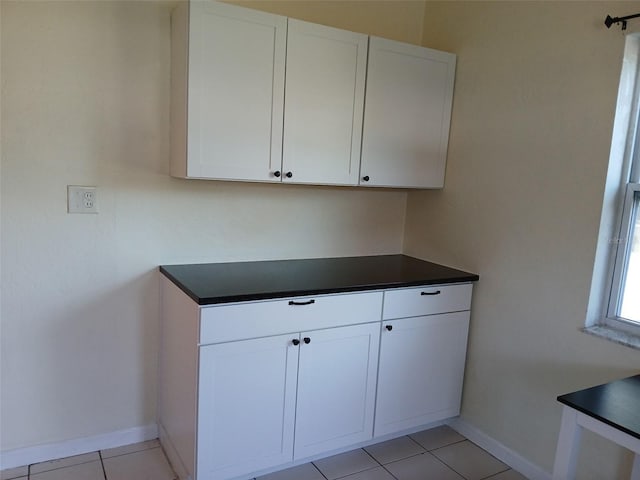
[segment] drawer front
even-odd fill
[[[205,307],[200,309],[200,344],[215,343],[326,328],[377,321],[381,320],[383,292],[366,292],[353,294],[301,297],[296,297],[276,300],[252,302]]]
[[[471,302],[472,284],[463,284],[461,285],[445,285],[427,286],[415,288],[384,291],[384,300],[383,319],[401,318],[469,310]]]

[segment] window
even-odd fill
[[[607,317],[640,325],[640,183],[633,183],[629,182],[626,186],[625,198],[618,246],[615,258],[614,273]]]
[[[616,341],[640,348],[640,34],[627,35],[616,112],[609,164],[591,292],[587,317],[587,332],[608,337]]]

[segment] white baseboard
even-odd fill
[[[467,422],[458,417],[446,422],[450,427],[500,460],[530,480],[551,480],[551,474],[541,468],[520,455]]]
[[[158,428],[156,424],[152,424],[145,426],[132,428],[95,436],[5,451],[0,452],[0,470],[8,469],[95,451],[107,449],[158,438]],[[551,474],[541,468],[486,434],[472,425],[459,418],[455,418],[445,422],[452,428],[530,480],[551,480]]]
[[[150,425],[132,428],[89,437],[75,439],[0,452],[0,470],[28,465],[35,463],[77,455],[154,439],[158,437],[158,429],[155,423]]]

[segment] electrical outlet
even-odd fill
[[[68,213],[91,213],[96,214],[98,213],[97,206],[97,188],[93,186],[77,186],[69,185],[67,190],[68,196]]]

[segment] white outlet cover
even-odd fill
[[[98,213],[97,204],[97,187],[93,186],[79,186],[69,185],[67,188],[68,213],[85,213],[96,214]]]

